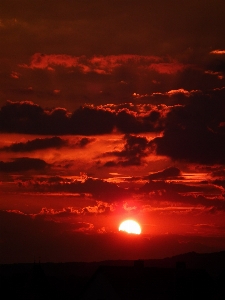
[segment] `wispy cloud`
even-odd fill
[[[26,152],[38,150],[42,150],[50,148],[60,148],[67,145],[68,143],[68,141],[59,137],[53,137],[49,138],[44,138],[42,139],[40,138],[32,140],[28,140],[27,142],[14,143],[9,146],[6,146],[0,149],[0,151],[20,152]]]
[[[225,54],[225,50],[221,50],[217,49],[218,50],[213,50],[209,53],[212,54],[216,54],[221,55]]]
[[[104,75],[111,74],[115,69],[120,67],[124,65],[131,66],[135,66],[138,68],[146,68],[150,65],[150,68],[154,68],[158,71],[155,64],[151,64],[153,62],[161,61],[161,57],[151,56],[134,55],[128,54],[118,55],[98,56],[94,56],[90,58],[83,56],[72,56],[64,54],[51,54],[49,55],[45,54],[37,53],[31,57],[31,61],[29,65],[25,64],[19,66],[23,68],[40,69],[46,69],[52,72],[58,66],[66,68],[77,68],[80,72],[85,74],[91,72]],[[170,74],[172,69],[175,70],[175,66],[170,64],[162,64],[159,68],[159,72],[163,72],[167,73],[169,69]],[[178,64],[176,67],[179,69]]]

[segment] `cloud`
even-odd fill
[[[149,182],[145,183],[140,189],[141,192],[152,192],[156,191],[164,193],[165,192],[171,192],[186,195],[192,194],[195,195],[203,195],[201,194],[208,195],[221,196],[224,190],[220,188],[220,187],[213,184],[200,183],[188,184],[183,183],[171,182],[172,181],[167,182],[163,180],[158,180],[150,178],[149,177]]]
[[[27,152],[31,151],[40,150],[51,148],[60,148],[65,146],[68,144],[67,140],[62,139],[59,137],[53,137],[51,138],[44,138],[42,139],[40,138],[32,140],[28,140],[27,142],[14,143],[9,146],[4,147],[0,149],[2,151],[21,152]]]
[[[80,208],[70,207],[66,207],[59,210],[58,210],[51,208],[43,207],[39,213],[30,215],[34,218],[40,218],[46,220],[51,220],[57,222],[68,222],[68,220],[75,219],[77,216],[77,221],[79,221],[81,216],[92,217],[90,216],[103,215],[109,215],[114,209],[114,204],[110,204],[106,202],[100,201],[94,201],[94,204],[91,206],[87,206]],[[15,212],[18,213],[22,213],[20,212]]]
[[[197,227],[206,228],[211,228],[216,226],[213,224],[196,224],[193,226]]]
[[[211,75],[217,75],[217,78],[221,80],[222,79],[225,72],[225,55],[221,55],[223,54],[221,53],[217,53],[216,57],[209,61],[206,72],[207,72]],[[223,53],[224,54],[225,54],[225,52]]]
[[[186,90],[182,88],[178,88],[180,89],[173,89],[166,92],[154,92],[150,94],[143,94],[133,93],[132,97],[135,99],[141,100],[143,103],[143,107],[145,102],[150,102],[152,106],[155,104],[158,110],[165,114],[166,111],[169,111],[172,106],[177,105],[186,105],[190,103],[190,98],[200,96],[198,95],[203,95],[203,92],[200,90]],[[161,103],[161,107],[160,109],[158,103]]]
[[[31,61],[29,66],[27,65],[23,65],[20,67],[25,67],[33,69],[35,68],[39,69],[43,69],[54,70],[53,67],[58,65],[61,66],[66,67],[70,67],[74,66],[74,67],[78,66],[78,58],[76,57],[72,57],[68,55],[57,55],[51,54],[53,55],[47,55],[39,53],[35,53],[31,58]]]
[[[180,94],[184,94],[186,96],[190,96],[192,92],[195,92],[193,91],[190,92],[181,88],[176,90],[171,90],[168,92],[166,93],[171,96],[172,95]]]
[[[216,49],[218,50],[213,50],[209,53],[212,54],[222,55],[225,54],[225,50],[220,50]]]
[[[146,56],[126,54],[120,55],[97,56],[93,56],[89,58],[85,56],[72,56],[64,54],[52,54],[48,55],[46,54],[36,53],[31,57],[31,61],[29,65],[20,65],[24,68],[39,69],[46,69],[52,72],[58,66],[66,68],[76,68],[82,73],[86,74],[91,72],[96,73],[100,75],[104,75],[111,74],[115,69],[120,67],[123,65],[133,65],[139,68],[146,67],[152,62],[156,62],[162,60],[158,57],[154,56]],[[164,70],[165,68],[169,69],[170,68],[164,66]],[[172,69],[171,65],[170,67],[171,71]],[[175,67],[172,68],[175,70]]]
[[[119,131],[126,133],[131,132],[135,133],[136,132],[140,132],[140,131],[142,128],[143,127],[141,122],[139,122],[134,113],[129,112],[127,109],[122,109],[118,114],[116,120],[116,124]]]
[[[149,142],[146,137],[136,136],[128,134],[124,136],[125,144],[122,150],[120,151],[116,151],[105,153],[104,156],[109,156],[113,155],[119,157],[117,158],[122,158],[122,160],[116,161],[110,161],[108,162],[103,166],[108,167],[121,166],[125,167],[132,166],[138,166],[142,164],[142,159],[148,155],[148,144]]]
[[[217,180],[212,181],[212,183],[218,186],[225,188],[225,180],[215,179]],[[217,176],[221,176],[222,174],[220,172],[221,175],[215,175],[217,178]],[[223,178],[224,178],[224,174],[223,173]]]
[[[171,203],[178,205],[184,206],[185,205],[191,205],[190,209],[202,209],[202,207],[210,213],[214,213],[217,211],[225,211],[225,199],[219,195],[219,197],[213,197],[213,198],[201,195],[206,191],[200,186],[191,186],[179,184],[167,183],[161,181],[159,182],[152,182],[146,183],[141,189],[140,187],[140,192],[145,193],[145,199],[150,201],[152,207],[156,205],[158,207],[159,203],[163,204],[167,203],[170,208]],[[212,187],[212,192],[216,192],[216,187]]]
[[[131,133],[152,132],[158,132],[163,129],[163,124],[164,116],[161,110],[156,108],[150,109],[147,113],[143,114],[138,114],[128,110],[128,109],[124,108],[119,111],[116,116],[116,127],[120,132],[125,133]]]
[[[111,183],[101,179],[87,178],[83,181],[76,180],[72,180],[59,177],[50,177],[49,179],[45,178],[34,178],[36,179],[26,181],[18,180],[18,187],[26,189],[30,191],[42,192],[51,193],[58,193],[87,194],[91,195],[95,198],[107,202],[116,201],[120,201],[130,196],[129,192],[120,187],[116,183]]]
[[[158,132],[162,130],[163,128],[166,115],[169,110],[166,106],[141,105],[133,106],[128,104],[120,105],[102,105],[100,106],[86,105],[76,109],[73,113],[69,113],[66,109],[60,107],[49,110],[45,110],[40,106],[29,101],[14,102],[10,101],[1,107],[0,114],[0,132],[11,132],[18,133],[63,135],[65,134],[88,135],[94,135],[112,133],[115,129],[120,132],[125,133]]]
[[[6,162],[0,161],[0,172],[20,172],[32,170],[42,170],[46,169],[48,165],[44,160],[36,158],[20,157],[22,158],[17,158],[10,162]]]
[[[44,111],[40,106],[28,101],[18,102],[14,102],[8,101],[6,105],[1,108],[0,115],[1,119],[0,124],[0,130],[3,132],[16,132],[20,133],[43,134],[93,134],[108,133],[112,131],[114,124],[113,120],[114,118],[113,114],[108,111],[85,107],[79,109],[72,114],[69,115],[65,109],[61,108],[56,108],[49,111]]]
[[[170,167],[166,169],[165,169],[162,171],[157,172],[149,175],[148,178],[150,180],[156,180],[169,179],[180,178],[181,174],[181,172],[178,168],[174,167]]]
[[[209,174],[213,177],[217,177],[221,179],[225,177],[225,169],[221,168],[223,169],[219,169],[211,172],[213,173]]]
[[[109,133],[113,131],[115,123],[115,116],[111,111],[92,107],[81,107],[74,112],[71,117],[71,132],[74,134],[83,134],[87,135],[96,134],[100,134]]]
[[[80,148],[86,147],[86,146],[96,140],[94,138],[82,137],[84,138],[80,138],[75,142],[74,146]]]
[[[80,107],[71,114],[62,108],[57,108],[50,110],[44,110],[39,106],[28,101],[20,102],[9,102],[0,109],[0,128],[2,132],[13,132],[39,134],[60,134],[93,135],[111,133],[116,130],[122,133],[133,133],[156,132],[159,136],[148,142],[146,140],[144,146],[140,140],[136,141],[136,146],[130,144],[134,138],[127,139],[125,148],[121,151],[113,151],[111,155],[124,158],[119,161],[108,161],[104,166],[115,166],[118,164],[126,166],[131,165],[140,165],[144,157],[153,152],[159,155],[167,156],[175,160],[183,160],[195,163],[207,164],[220,163],[224,163],[224,154],[225,148],[224,137],[225,133],[224,118],[224,113],[225,107],[223,99],[225,96],[225,88],[218,88],[207,92],[207,96],[198,91],[187,91],[183,89],[172,90],[163,97],[182,100],[184,97],[186,102],[181,105],[173,105],[169,106],[163,105],[158,106],[142,104],[135,105],[123,104],[125,105],[88,106]],[[53,139],[46,139],[43,141],[39,140],[35,141],[31,141],[25,145],[14,145],[9,149],[44,147],[44,143],[53,143]],[[78,147],[84,146],[90,141],[85,138],[78,144],[73,146]],[[55,137],[55,145],[61,146],[64,142]]]
[[[205,164],[224,163],[225,159],[223,154],[225,150],[225,146],[224,139],[225,135],[224,126],[221,125],[224,119],[224,113],[225,105],[222,97],[218,97],[217,91],[213,91],[210,96],[200,96],[191,97],[188,105],[173,107],[167,115],[164,132],[162,137],[158,137],[151,141],[151,146],[156,147],[156,153],[160,155],[166,155],[176,160],[183,160]],[[222,96],[224,93],[223,89],[218,91]]]
[[[29,101],[16,102],[8,101],[5,105],[1,107],[0,116],[1,119],[0,124],[0,130],[3,132],[33,133],[36,134],[46,133],[46,134],[57,131],[63,133],[63,127],[65,126],[67,118],[65,110],[56,109],[50,114],[44,111],[40,106]],[[63,122],[61,125],[60,122],[63,118]]]
[[[14,102],[8,101],[6,105],[2,106],[0,113],[1,120],[0,123],[0,128],[2,132],[10,132],[31,133],[40,132],[42,128],[43,124],[44,111],[40,106],[28,101],[20,102]]]
[[[159,73],[166,74],[175,74],[175,73],[183,71],[183,70],[188,67],[183,64],[176,62],[172,62],[166,63],[166,62],[164,63],[154,63],[150,64],[149,68]]]
[[[10,76],[15,79],[19,79],[20,75],[18,72],[12,71]]]
[[[218,76],[216,77],[222,80],[224,77],[222,73],[223,72],[218,72],[209,70],[204,72],[206,73],[204,74],[209,74],[213,76]]]
[[[83,107],[76,110],[73,114],[69,114],[64,108],[56,108],[49,111],[41,108],[40,106],[28,101],[16,102],[7,101],[9,102],[1,108],[0,115],[1,119],[0,124],[0,131],[5,132],[16,132],[21,133],[42,134],[95,134],[110,133],[113,129],[115,124],[114,120],[115,116],[108,110],[89,107]]]

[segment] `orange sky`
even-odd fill
[[[0,50],[0,241],[0,263],[32,262],[34,257],[41,257],[43,261],[86,261],[110,259],[130,259],[163,257],[188,251],[211,252],[225,249],[225,155],[225,82],[224,3],[218,0],[212,2],[198,1],[159,1],[137,0],[83,1],[54,1],[2,0],[0,14],[0,39],[4,42]],[[118,232],[120,222],[129,218],[138,221],[142,228],[142,235],[134,237]]]

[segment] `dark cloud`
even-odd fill
[[[117,113],[116,120],[116,126],[119,131],[123,133],[131,133],[152,132],[157,132],[161,131],[163,127],[163,122],[162,124],[163,119],[161,116],[160,111],[156,110],[151,110],[143,116],[138,115],[132,112],[127,109],[123,109]]]
[[[20,102],[14,102],[8,101],[7,104],[1,107],[0,116],[1,121],[0,122],[0,128],[2,132],[14,132],[27,133],[38,132],[42,126],[44,113],[43,109],[39,106],[27,101],[19,103]]]
[[[0,130],[3,132],[16,132],[20,133],[43,134],[69,134],[73,133],[80,134],[94,134],[105,132],[109,132],[111,128],[104,126],[101,127],[99,123],[101,123],[98,117],[104,117],[104,111],[99,112],[93,109],[81,109],[76,112],[70,117],[65,109],[59,108],[45,111],[39,106],[27,101],[19,102],[9,102],[1,108],[0,115],[1,119],[0,124]],[[106,112],[107,116],[111,113]],[[98,120],[98,124],[94,123]]]
[[[93,138],[83,137],[85,138],[81,138],[77,140],[74,144],[75,147],[82,148],[95,141],[95,139]]]
[[[49,111],[45,111],[44,114],[43,119],[40,119],[41,128],[41,132],[44,134],[66,134],[70,133],[70,123],[69,114],[66,109],[62,108],[56,108]]]
[[[154,180],[171,179],[178,178],[179,176],[179,179],[181,175],[181,171],[178,168],[174,167],[170,167],[166,169],[165,169],[162,171],[157,172],[149,175],[148,178],[150,180]]]
[[[71,119],[71,130],[73,134],[83,134],[87,135],[96,134],[103,134],[112,132],[115,122],[115,117],[113,113],[109,111],[106,110],[96,109],[89,107],[81,107],[72,114]]]
[[[28,101],[16,102],[9,101],[0,109],[0,132],[7,132],[37,134],[68,134],[89,135],[93,135],[111,133],[115,128],[123,133],[133,133],[157,131],[162,129],[163,121],[165,117],[163,113],[163,108],[150,107],[148,112],[146,110],[143,116],[140,112],[136,112],[126,109],[118,110],[117,112],[109,107],[105,107],[83,106],[76,110],[72,114],[61,108],[57,108],[49,110],[45,110],[38,105]]]
[[[124,136],[125,144],[122,150],[120,151],[116,151],[103,154],[106,155],[113,155],[118,157],[120,159],[117,161],[111,161],[107,162],[104,166],[109,167],[113,167],[117,165],[118,166],[119,165],[124,167],[131,166],[137,166],[142,164],[142,159],[148,155],[148,146],[149,142],[146,137],[130,135],[128,134]]]
[[[44,170],[48,165],[45,161],[41,159],[35,158],[21,157],[23,158],[17,158],[10,162],[6,162],[0,161],[0,172],[20,172],[32,170]]]
[[[121,132],[127,133],[134,132],[132,133],[140,132],[140,129],[142,129],[142,123],[138,121],[134,114],[132,114],[128,111],[126,110],[122,110],[122,111],[118,113],[116,121],[117,127]]]
[[[225,132],[223,124],[225,117],[224,110],[225,112],[225,106],[223,97],[221,97],[225,92],[220,90],[220,97],[219,98],[216,91],[209,96],[194,97],[190,99],[190,103],[185,106],[179,106],[175,107],[168,113],[163,136],[155,139],[151,142],[151,146],[155,145],[157,154],[162,155],[166,155],[174,159],[178,159],[205,164],[224,163],[225,161],[224,155],[225,151]]]
[[[221,72],[221,75],[225,75],[225,53],[223,49],[221,52],[222,53],[218,55],[218,51],[216,56],[214,55],[213,59],[210,61],[208,66],[209,70],[211,70],[215,72]],[[215,52],[214,54],[216,54]]]
[[[74,134],[98,134],[111,133],[116,127],[122,132],[126,132],[126,129],[123,128],[118,121],[120,113],[116,114],[115,112],[108,109],[104,109],[104,106],[102,109],[98,108],[90,107],[81,107],[74,112],[71,117],[71,121],[72,129]],[[123,124],[127,124],[127,120],[126,116],[131,117],[131,113],[124,116]],[[140,132],[140,127],[138,130],[138,121],[134,120],[136,126],[134,130]],[[132,132],[132,126],[129,131]],[[129,122],[128,126],[131,124]]]
[[[58,108],[44,111],[40,106],[33,103],[29,101],[15,102],[8,101],[1,109],[0,114],[1,119],[0,124],[0,131],[5,132],[30,133],[28,134],[62,134],[69,133],[69,119],[66,110],[62,108]]]
[[[68,144],[67,140],[64,140],[59,137],[53,137],[51,138],[44,138],[42,139],[40,138],[32,140],[28,140],[28,141],[24,143],[22,142],[18,143],[14,143],[1,149],[0,150],[4,151],[19,152],[27,152],[31,151],[40,150],[51,148],[60,148],[65,146]]]

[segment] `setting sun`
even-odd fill
[[[141,232],[141,228],[139,224],[135,221],[131,220],[126,220],[121,223],[119,227],[119,231],[124,231],[128,233],[135,234],[140,234]]]

